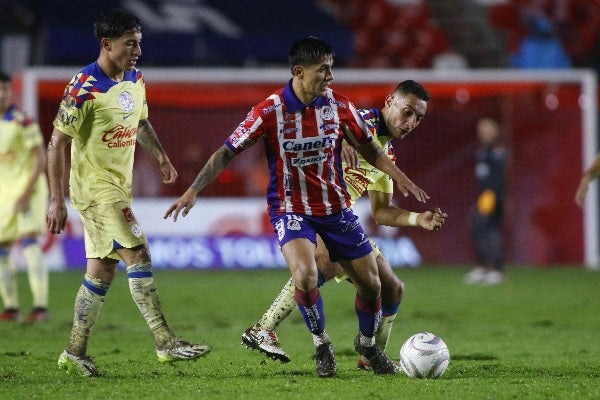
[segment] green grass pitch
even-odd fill
[[[175,332],[188,340],[209,343],[214,351],[204,358],[189,363],[161,364],[156,360],[152,337],[130,297],[124,271],[120,270],[110,290],[100,318],[93,331],[88,349],[104,376],[97,378],[70,377],[57,369],[56,362],[68,339],[73,313],[73,300],[83,275],[82,271],[51,273],[51,320],[47,323],[32,325],[0,323],[0,399],[407,399],[600,399],[600,273],[577,268],[508,268],[506,282],[494,287],[466,286],[461,282],[467,268],[425,266],[417,269],[397,269],[397,273],[406,283],[406,294],[386,352],[396,360],[402,342],[414,332],[431,331],[442,337],[450,349],[451,361],[447,372],[438,380],[411,379],[401,374],[394,376],[378,376],[356,369],[357,356],[352,343],[358,328],[354,310],[354,290],[350,284],[330,282],[321,289],[325,306],[327,330],[333,341],[338,365],[338,376],[321,380],[315,373],[312,340],[297,311],[280,327],[279,338],[293,360],[285,365],[266,358],[256,351],[250,351],[240,344],[240,334],[259,318],[289,276],[287,270],[235,271],[155,271],[155,277],[166,317]],[[26,275],[20,272],[19,285],[23,311],[28,311],[30,304]]]

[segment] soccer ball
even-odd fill
[[[400,353],[400,360],[401,368],[407,376],[414,378],[429,378],[433,379],[438,378],[443,375],[449,365],[450,357],[449,351],[447,345],[441,338],[434,334],[429,332],[421,332],[415,334],[408,338],[401,348]]]

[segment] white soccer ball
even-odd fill
[[[429,332],[421,332],[415,334],[408,338],[401,348],[400,353],[400,361],[401,367],[407,376],[414,378],[429,378],[433,379],[438,378],[443,375],[449,365],[450,355],[447,345],[441,338],[434,334]]]

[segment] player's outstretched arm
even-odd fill
[[[416,218],[417,225],[424,229],[429,230],[439,230],[443,225],[448,215],[439,208],[435,208],[432,210],[419,213]]]
[[[162,183],[167,184],[172,184],[175,182],[178,175],[176,170],[170,161],[159,140],[155,130],[148,119],[145,119],[140,121],[138,125],[137,140],[138,143],[158,160],[161,174]]]
[[[235,156],[234,152],[230,150],[227,146],[224,145],[214,152],[198,174],[192,184],[180,198],[174,203],[170,207],[162,218],[166,219],[172,216],[174,221],[176,221],[180,212],[184,218],[194,206],[197,198],[197,194],[218,177],[223,170]]]
[[[411,194],[419,201],[425,203],[429,197],[425,191],[413,183],[377,145],[373,142],[369,142],[368,144],[360,146],[356,148],[366,161],[391,177],[402,194],[406,197]]]
[[[369,191],[368,194],[370,202],[372,216],[378,225],[382,225],[395,227],[414,226],[418,226],[426,230],[437,230],[441,228],[444,223],[447,216],[439,207],[432,210],[419,213],[409,211],[392,204],[392,194],[378,191]]]
[[[588,191],[590,182],[596,178],[600,175],[600,154],[598,154],[594,160],[592,164],[586,171],[583,175],[581,179],[575,195],[575,201],[578,206],[583,206],[584,201]]]

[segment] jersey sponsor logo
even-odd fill
[[[337,123],[323,123],[319,127],[323,133],[328,134],[328,131],[334,131],[330,133],[336,132],[339,127],[339,124]]]
[[[334,140],[332,137],[311,137],[309,138],[304,138],[292,140],[287,140],[282,142],[282,146],[285,151],[288,152],[309,151],[314,150],[321,150],[325,148],[333,146]]]
[[[127,127],[123,125],[119,124],[109,130],[104,132],[102,136],[102,141],[106,143],[109,148],[134,146],[136,142],[137,127]]]
[[[369,179],[365,170],[361,168],[359,169],[353,169],[347,166],[344,170],[344,178],[345,182],[355,190],[358,194],[362,195],[367,189],[370,183],[370,179]]]
[[[127,222],[133,222],[135,221],[135,217],[130,207],[126,207],[121,210],[123,214],[126,221]]]
[[[292,161],[292,166],[297,167],[302,167],[313,164],[317,164],[322,163],[326,161],[328,156],[327,154],[320,154],[315,156],[302,158],[292,158],[291,163]]]
[[[332,98],[328,98],[329,103],[336,105],[339,108],[343,108],[343,109],[347,108],[347,105],[344,103]]]
[[[61,122],[63,125],[68,126],[74,126],[78,119],[76,116],[69,114],[67,110],[66,110],[61,106],[58,111],[57,117]]]
[[[267,114],[276,109],[282,106],[282,104],[280,103],[278,104],[274,104],[270,106],[265,108],[262,110],[263,114]]]
[[[290,128],[280,129],[280,134],[294,134],[298,132],[299,130],[300,129],[293,127],[295,128]]]

